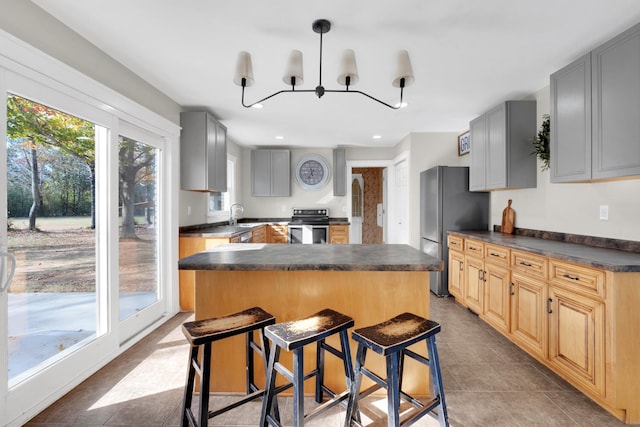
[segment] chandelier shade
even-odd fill
[[[355,58],[355,52],[350,49],[346,49],[343,53],[340,64],[340,68],[339,73],[337,80],[340,85],[346,86],[350,86],[354,85],[358,82],[359,78]]]
[[[234,77],[234,83],[241,86],[246,87],[252,86],[254,83],[254,79],[251,55],[245,51],[241,51],[238,55]]]
[[[398,56],[397,67],[394,80],[392,82],[393,87],[405,87],[411,85],[414,81],[414,77],[412,68],[408,52],[406,50],[402,50],[398,52]]]
[[[292,50],[290,54],[288,63],[283,78],[284,83],[293,86],[297,86],[303,84],[303,57],[302,53],[298,50]]]
[[[340,93],[359,94],[392,109],[398,109],[407,105],[403,101],[403,92],[405,87],[411,85],[415,80],[408,52],[402,49],[398,54],[398,60],[392,82],[392,86],[400,89],[400,100],[397,104],[392,105],[362,91],[356,90],[350,90],[350,87],[358,83],[359,79],[354,50],[346,49],[341,57],[337,82],[346,89],[326,89],[322,83],[323,35],[329,32],[332,24],[326,19],[318,19],[312,23],[312,30],[320,36],[319,63],[319,81],[315,89],[295,89],[304,83],[303,72],[303,54],[298,50],[294,50],[290,53],[288,62],[282,79],[285,84],[291,87],[291,89],[283,89],[250,104],[245,104],[245,88],[254,85],[254,78],[251,57],[249,53],[244,51],[239,52],[233,82],[242,87],[242,105],[247,108],[260,105],[266,100],[283,93],[315,93],[318,98],[323,97],[325,93]]]

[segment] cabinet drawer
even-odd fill
[[[530,276],[545,279],[548,277],[548,260],[546,257],[540,256],[525,252],[521,252],[516,250],[511,250],[511,265],[514,270],[521,272]]]
[[[462,252],[464,249],[464,238],[457,236],[448,235],[448,245],[449,249],[454,250],[456,250]]]
[[[484,258],[484,243],[479,241],[466,239],[464,241],[465,254],[467,255],[474,256],[480,258]]]
[[[562,286],[569,287],[574,291],[591,296],[597,296],[604,299],[606,295],[605,290],[605,275],[603,271],[587,267],[567,263],[555,260],[550,260],[550,281],[555,284]]]
[[[485,244],[484,249],[484,255],[485,261],[508,266],[510,262],[510,250],[506,247],[489,244]]]

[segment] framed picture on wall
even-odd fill
[[[461,156],[468,154],[471,150],[470,137],[470,133],[471,132],[467,131],[458,136],[458,155]]]

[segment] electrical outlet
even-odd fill
[[[600,220],[608,220],[609,211],[608,206],[609,205],[600,205],[599,212],[599,216]]]

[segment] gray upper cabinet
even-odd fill
[[[333,150],[333,196],[345,196],[346,194],[346,150],[343,148],[337,148]]]
[[[551,176],[551,182],[567,182],[591,179],[591,54],[587,54],[562,69],[551,75],[550,87],[552,96],[550,108],[551,158],[550,162]]]
[[[536,132],[536,101],[507,101],[490,110],[470,123],[471,149],[470,182],[470,191],[480,191],[513,188],[536,188],[536,158],[532,153],[533,149],[532,142]]]
[[[181,126],[180,150],[181,166],[180,181],[182,190],[198,191],[223,192],[227,191],[227,163],[226,128],[207,112],[182,112],[180,116]]]
[[[551,76],[551,182],[583,181],[640,175],[640,23],[593,50],[589,53]]]
[[[483,191],[486,187],[486,178],[485,174],[486,166],[486,141],[487,137],[486,132],[486,118],[484,115],[475,119],[470,122],[471,156],[471,160],[469,176],[469,189],[472,191]]]
[[[252,196],[271,196],[288,197],[291,195],[290,156],[290,151],[286,149],[262,149],[251,151],[251,164]]]
[[[594,179],[608,178],[640,174],[640,24],[636,26],[592,51],[592,68],[593,72],[592,93],[593,107],[592,111],[593,129],[593,170],[592,175]]]

